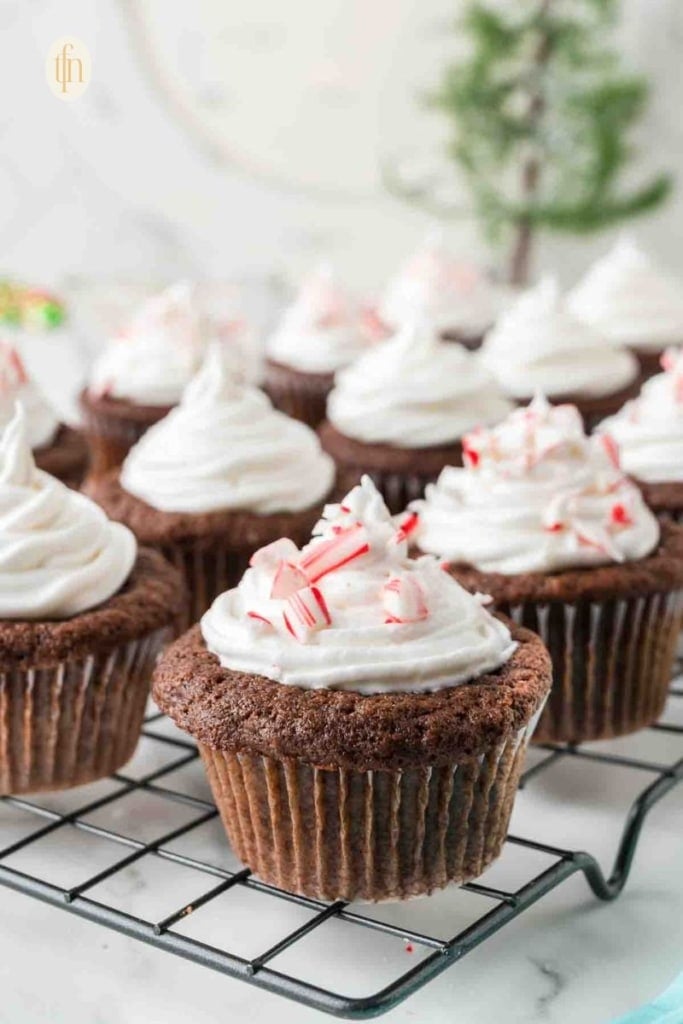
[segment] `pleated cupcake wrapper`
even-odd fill
[[[523,729],[478,759],[461,764],[399,771],[363,771],[321,769],[291,760],[282,761],[265,756],[200,748],[216,803],[235,852],[263,881],[312,898],[379,901],[417,896],[479,876],[501,851],[530,734],[538,716]]]
[[[392,514],[398,514],[404,511],[411,501],[424,497],[424,490],[427,484],[435,482],[436,475],[426,475],[415,473],[405,474],[389,471],[385,472],[367,468],[363,466],[354,466],[347,463],[342,465],[337,462],[337,480],[334,494],[340,499],[344,497],[352,487],[359,483],[361,476],[367,473],[372,479]]]
[[[119,769],[132,756],[138,741],[148,694],[151,674],[157,655],[168,636],[168,630],[162,629],[108,651],[42,668],[18,668],[0,673],[0,794],[16,794],[73,787],[104,777]]]
[[[86,426],[85,431],[90,453],[90,462],[89,471],[92,476],[98,476],[121,465],[130,449],[136,444],[151,425],[127,420],[88,408],[86,414]]]
[[[193,542],[159,545],[158,549],[168,561],[182,573],[185,584],[185,601],[181,611],[174,621],[174,635],[179,636],[200,619],[218,595],[237,585],[247,568],[253,551],[251,547],[239,548],[226,542],[222,537],[210,538],[200,538]]]
[[[294,376],[289,370],[268,364],[266,368],[266,377],[264,388],[276,408],[290,416],[305,423],[314,429],[325,419],[327,397],[333,385],[323,386],[316,377],[310,378],[302,374]]]
[[[625,735],[655,722],[662,712],[669,689],[683,613],[683,591],[596,602],[583,601],[572,604],[527,602],[516,605],[498,605],[516,622],[538,633],[550,651],[553,666],[553,686],[535,735],[536,742],[579,742]]]

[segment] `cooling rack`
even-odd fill
[[[136,772],[130,768],[85,791],[97,790],[96,798],[84,798],[82,790],[27,797],[4,797],[0,805],[0,884],[204,966],[342,1018],[363,1019],[382,1014],[455,964],[578,872],[582,873],[597,899],[614,900],[626,883],[647,812],[683,778],[683,724],[665,720],[637,735],[649,737],[651,748],[667,747],[669,757],[636,756],[604,749],[604,745],[536,747],[520,786],[524,790],[536,785],[560,764],[572,771],[585,764],[597,765],[604,778],[617,770],[630,769],[645,783],[620,822],[621,831],[611,872],[605,873],[592,853],[549,844],[532,835],[509,834],[505,847],[533,853],[535,868],[516,885],[496,887],[485,879],[459,887],[455,893],[465,901],[478,897],[473,919],[452,921],[453,934],[434,933],[397,922],[376,906],[318,902],[266,885],[230,858],[226,843],[224,856],[207,857],[204,842],[190,842],[209,827],[218,829],[217,810],[197,781],[202,777],[196,747],[156,711],[150,711],[144,726],[145,770]],[[350,996],[316,979],[317,938],[331,923],[346,930],[351,943],[360,930],[394,940],[406,954],[391,980],[369,994]],[[145,875],[150,886],[163,887],[162,910],[137,914],[116,904],[117,880],[132,874]],[[247,955],[233,932],[215,924],[232,921],[230,900],[238,899],[241,916],[253,917],[261,930]],[[43,866],[55,860],[46,856],[49,844],[56,845],[78,878],[51,878]],[[292,951],[305,944],[309,970],[302,975],[289,968]],[[211,942],[193,927],[212,907],[216,910]],[[163,863],[183,870],[183,885],[169,884],[159,866]],[[289,907],[282,935],[268,925],[285,903]],[[683,687],[673,687],[671,704],[683,712]],[[179,784],[189,768],[196,769],[192,786]],[[387,966],[378,951],[378,979]],[[429,902],[448,898],[438,893]],[[95,842],[97,857],[88,846]],[[291,928],[292,914],[299,923]]]

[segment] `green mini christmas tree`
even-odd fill
[[[605,40],[615,19],[615,0],[498,0],[496,4],[475,0],[468,2],[457,30],[469,45],[466,57],[447,68],[435,93],[428,98],[429,105],[444,114],[453,125],[448,148],[470,187],[473,208],[492,240],[509,246],[507,277],[513,285],[527,282],[534,239],[539,231],[592,232],[655,208],[669,194],[671,179],[664,173],[637,187],[622,186],[623,173],[634,154],[627,137],[644,110],[649,90],[645,79],[622,71],[618,57]],[[393,179],[402,194],[444,216],[455,211],[446,204],[440,204],[427,189]]]

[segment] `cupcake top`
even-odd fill
[[[569,306],[575,315],[596,329],[612,343],[628,345],[638,348],[656,350],[671,344],[683,344],[683,285],[663,270],[637,246],[634,239],[623,234],[610,252],[592,266],[568,297]]]
[[[510,403],[500,395],[492,379],[476,358],[459,345],[442,341],[433,326],[424,319],[413,317],[395,336],[379,344],[349,367],[336,375],[334,388],[328,397],[327,418],[342,434],[365,443],[381,443],[409,449],[447,444],[459,440],[467,431],[480,424],[488,425],[498,421],[511,409]]]
[[[178,406],[146,432],[125,458],[120,475],[123,488],[160,511],[202,514],[217,510],[245,510],[260,514],[293,512],[314,506],[330,492],[334,477],[333,461],[322,450],[316,434],[308,427],[275,410],[264,393],[237,380],[226,363],[224,347],[212,342],[200,371],[187,387]]]
[[[0,440],[0,619],[64,619],[93,608],[113,595],[128,578],[136,558],[136,540],[125,526],[111,522],[94,502],[36,468],[28,439],[26,414],[19,403]]]
[[[504,294],[501,288],[496,286],[480,268],[452,257],[445,248],[440,232],[431,232],[414,254],[407,260],[387,287],[379,305],[379,313],[383,321],[397,329],[419,312],[428,315],[439,331],[450,330],[469,337],[481,335],[493,324],[503,306]]]
[[[664,372],[652,378],[645,383],[638,398],[626,403],[619,413],[603,421],[598,429],[612,436],[619,445],[623,467],[626,472],[648,483],[663,482],[683,482],[683,350],[671,348],[662,357]]]
[[[360,310],[350,297],[340,286],[329,266],[323,265],[305,279],[295,301],[285,312],[279,325],[266,344],[267,355],[275,361],[300,371],[311,373],[331,373],[355,359],[368,347],[368,338],[363,329]]]
[[[109,342],[93,367],[89,390],[94,396],[105,395],[143,405],[172,405],[178,401],[185,386],[196,372],[202,360],[206,342],[206,326],[200,313],[193,289],[189,284],[182,282],[171,287],[148,302],[133,320],[129,328]]]
[[[453,562],[469,564],[480,570],[510,574],[557,571],[640,559],[651,552],[659,540],[659,526],[635,485],[624,476],[619,464],[618,448],[609,435],[586,437],[578,410],[569,404],[552,407],[540,396],[526,408],[517,410],[495,429],[474,431],[463,442],[465,467],[461,469],[446,467],[435,485],[428,485],[425,498],[412,506],[420,517],[415,540],[422,551],[432,552]]]
[[[16,349],[8,341],[0,340],[0,429],[5,428],[15,415],[17,402],[21,402],[24,411],[26,436],[31,449],[41,449],[50,445],[59,429],[58,417],[40,390],[29,378],[22,360]]]
[[[207,648],[229,669],[256,674],[294,687],[346,689],[365,694],[399,691],[420,692],[437,690],[467,682],[506,663],[516,647],[506,626],[486,612],[481,598],[469,594],[442,569],[434,558],[427,556],[414,560],[407,557],[407,538],[415,517],[398,529],[371,480],[367,476],[341,503],[327,506],[309,544],[301,550],[284,538],[256,552],[239,586],[219,596],[202,620],[201,627]]]
[[[564,302],[556,279],[547,276],[538,285],[524,293],[499,319],[493,329],[486,337],[480,356],[506,394],[518,399],[531,398],[538,390],[551,397],[560,395],[601,396],[621,390],[634,380],[638,371],[637,361],[630,352],[612,345],[596,331],[576,318]]]

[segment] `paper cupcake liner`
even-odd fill
[[[366,771],[322,769],[291,760],[280,760],[255,754],[218,751],[199,745],[218,810],[237,856],[266,882],[312,898],[379,901],[428,894],[453,882],[460,883],[479,876],[502,851],[529,736],[535,721],[476,760],[441,767],[388,771]]]
[[[333,386],[333,374],[307,374],[267,361],[265,369],[265,377],[263,388],[277,409],[315,429],[325,419],[327,397]]]
[[[683,613],[683,591],[601,601],[581,601],[574,604],[526,602],[516,605],[499,604],[500,609],[516,622],[538,633],[548,648],[553,664],[553,687],[534,736],[534,741],[575,743],[624,735],[638,730],[656,721],[662,712],[668,693]]]
[[[411,501],[424,497],[424,490],[427,484],[435,482],[439,474],[428,474],[388,472],[379,471],[361,466],[341,465],[337,464],[337,473],[335,491],[335,496],[339,501],[359,482],[363,474],[369,475],[380,492],[390,512],[395,515],[403,512]]]
[[[154,662],[169,633],[165,628],[111,650],[41,668],[17,668],[0,673],[0,794],[17,794],[68,788],[88,783],[109,775],[130,759],[138,743]]]

